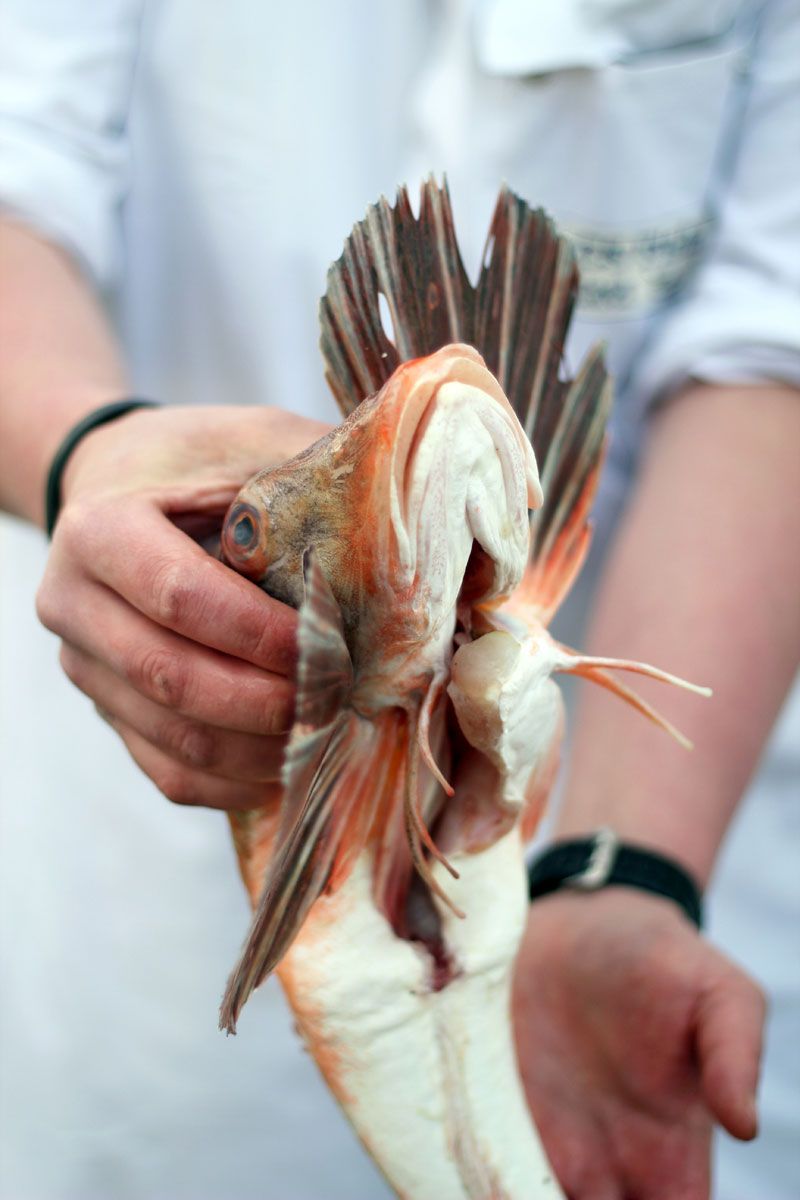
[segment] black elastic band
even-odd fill
[[[596,836],[555,844],[528,866],[529,898],[533,900],[565,887],[581,890],[595,890],[609,886],[621,885],[635,888],[667,898],[678,904],[693,924],[702,928],[702,896],[697,884],[677,862],[659,853],[619,842],[610,831],[601,831]]]
[[[130,412],[142,408],[157,407],[156,402],[142,399],[131,398],[106,405],[94,410],[81,420],[68,432],[55,453],[47,477],[45,491],[45,519],[47,535],[51,537],[60,511],[62,482],[64,470],[71,455],[79,443],[89,432]]]

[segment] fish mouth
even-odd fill
[[[541,490],[532,449],[500,387],[474,349],[456,344],[433,355],[428,369],[419,373],[396,418],[390,467],[388,499],[402,582],[408,586],[414,578],[425,578],[432,600],[445,611],[454,612],[461,593],[472,602],[507,596],[519,585],[528,557],[530,533],[529,511],[541,505]]]

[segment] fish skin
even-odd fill
[[[233,814],[234,837],[256,917],[223,1002],[221,1025],[232,1033],[246,995],[275,967],[307,1045],[363,1143],[398,1194],[413,1200],[543,1200],[561,1195],[529,1115],[516,1066],[510,1016],[511,973],[527,915],[523,843],[539,818],[558,760],[564,708],[553,673],[572,670],[607,686],[660,722],[609,670],[654,669],[618,660],[590,660],[555,643],[545,628],[586,554],[610,395],[600,353],[592,353],[572,383],[558,379],[558,363],[577,283],[571,256],[546,219],[503,190],[492,226],[493,250],[473,295],[457,256],[446,191],[428,181],[417,220],[401,193],[394,211],[379,205],[352,236],[321,308],[329,381],[349,419],[298,458],[249,482],[232,506],[222,536],[227,563],[300,610],[297,715],[285,766],[282,817]],[[389,290],[399,351],[381,334],[376,289]],[[449,323],[414,304],[425,271],[434,276],[421,294],[445,298]],[[442,331],[487,345],[493,373],[469,345],[442,345]],[[409,269],[395,280],[391,266],[405,257]],[[541,449],[539,478],[528,434]],[[527,512],[545,502],[532,526]]]
[[[418,1200],[556,1197],[561,1195],[533,1129],[517,1072],[509,1013],[511,969],[525,920],[526,902],[521,839],[515,829],[482,854],[453,856],[462,878],[446,882],[469,913],[464,921],[447,912],[443,919],[453,923],[454,950],[462,963],[460,975],[441,991],[430,991],[425,955],[415,944],[397,938],[371,900],[371,865],[366,854],[338,892],[320,899],[277,972],[305,1042],[362,1141],[398,1194]],[[497,888],[497,878],[514,880],[514,887]]]

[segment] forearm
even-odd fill
[[[609,694],[587,685],[583,688],[564,804],[559,817],[558,834],[570,835],[610,824],[624,837],[670,852],[707,882],[719,843],[755,765],[800,658],[800,508],[796,501],[800,415],[800,395],[781,386],[723,388],[695,385],[673,401],[655,418],[646,461],[605,575],[588,641],[590,651],[647,660],[714,689],[711,701],[643,682],[639,690],[659,706],[696,745],[690,754]]]
[[[88,411],[125,394],[124,372],[111,330],[89,285],[65,253],[18,225],[0,219],[0,507],[40,524],[43,520],[43,486],[47,467],[65,432]]]

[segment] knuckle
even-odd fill
[[[217,740],[211,729],[198,723],[182,721],[174,727],[171,739],[171,749],[184,762],[194,767],[208,770],[217,764],[219,756]]]
[[[262,617],[257,618],[255,613],[242,614],[237,624],[236,635],[240,652],[248,660],[252,662],[259,662],[268,661],[270,647],[272,640],[271,632]]]
[[[65,505],[59,515],[53,538],[54,542],[58,540],[59,545],[67,550],[72,558],[83,558],[105,526],[97,507],[90,502],[80,499],[70,501]]]
[[[35,605],[38,619],[43,626],[50,631],[56,633],[60,632],[61,622],[62,605],[58,602],[58,590],[51,585],[49,572],[47,572],[37,591]]]
[[[769,1007],[769,1000],[766,992],[751,976],[747,975],[744,982],[745,994],[748,1002],[757,1013],[762,1020],[768,1011]]]
[[[280,641],[274,622],[264,610],[262,604],[253,600],[249,606],[242,608],[238,615],[235,630],[239,653],[248,661],[265,666],[270,665],[285,654],[285,650]]]
[[[151,647],[142,652],[132,655],[127,663],[126,676],[135,688],[167,707],[179,709],[183,703],[189,688],[189,672],[187,666],[178,655],[161,647]]]
[[[74,501],[65,505],[60,511],[52,540],[58,539],[58,543],[71,549],[82,544],[86,526],[86,510],[84,504]]]
[[[287,683],[286,685],[277,687],[266,709],[265,716],[265,733],[271,736],[282,736],[288,734],[293,725],[295,696],[293,686]]]
[[[193,589],[187,579],[184,567],[171,561],[156,569],[150,584],[152,615],[160,624],[174,628],[184,624],[191,610],[193,599]]]
[[[197,796],[196,789],[193,785],[189,774],[181,769],[164,768],[153,778],[156,785],[162,793],[171,803],[182,806],[193,806],[199,803]]]
[[[81,687],[84,676],[83,665],[84,661],[83,656],[67,643],[62,643],[59,653],[60,664],[67,677],[74,685]]]

